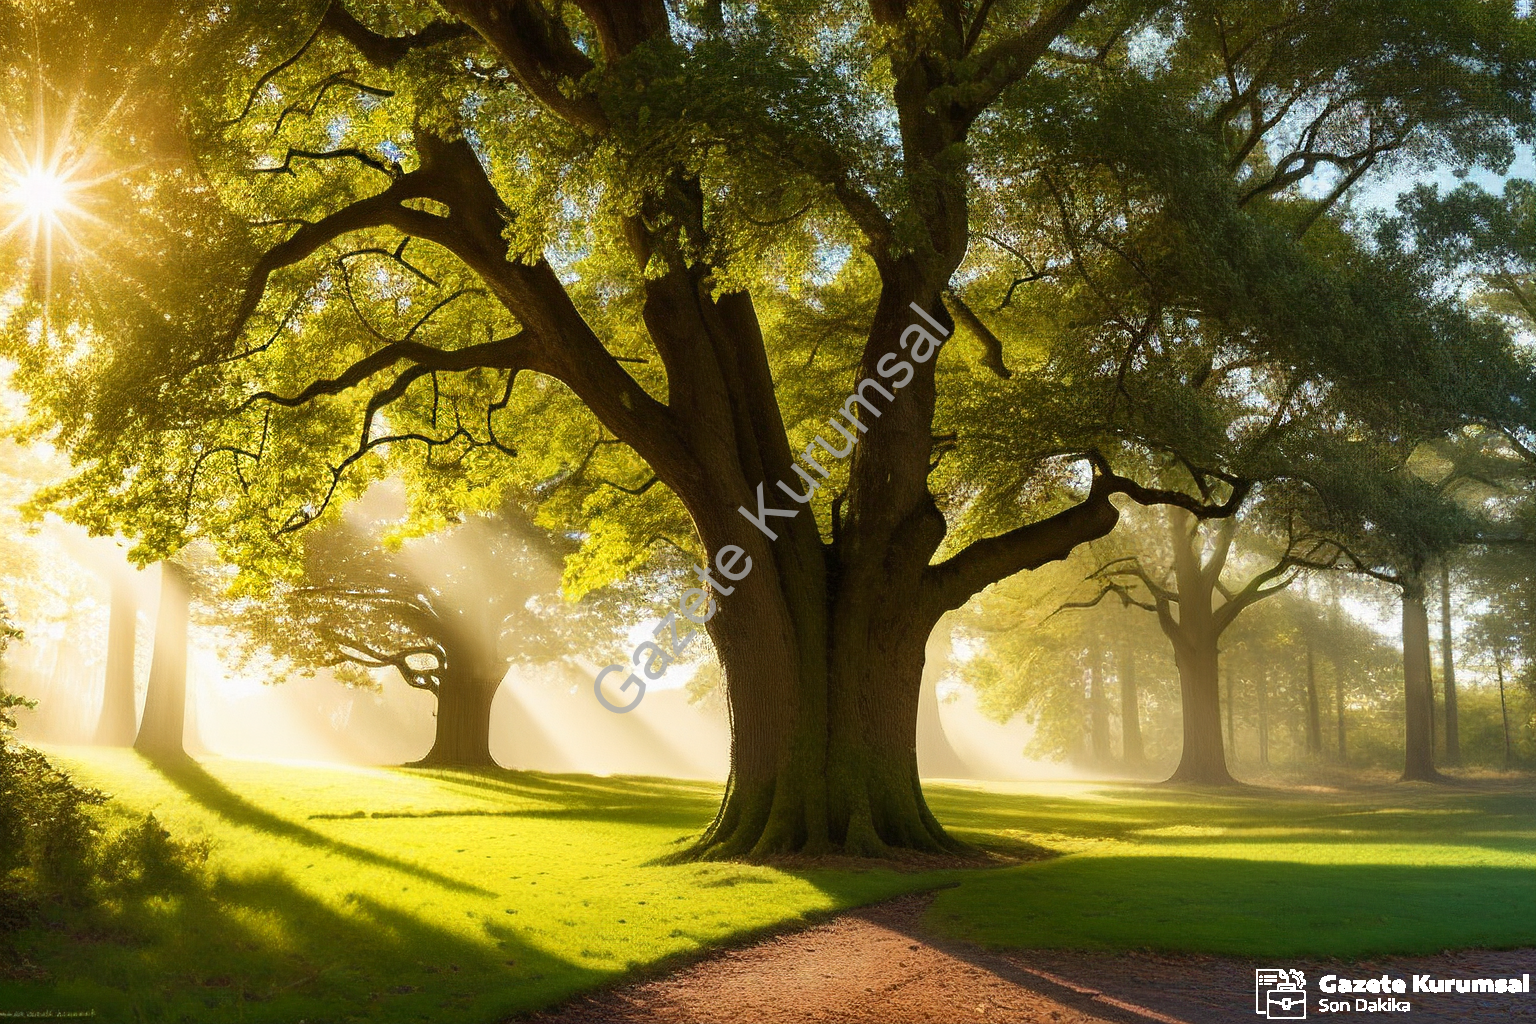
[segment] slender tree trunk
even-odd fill
[[[1503,765],[1505,769],[1509,769],[1511,762],[1511,750],[1509,722],[1505,692],[1505,686],[1502,656],[1500,652],[1495,652],[1495,662],[1500,698],[1503,735]]]
[[[1345,701],[1344,687],[1345,683],[1344,675],[1335,664],[1335,695],[1337,734],[1337,753],[1339,764],[1347,763]]]
[[[1306,637],[1306,679],[1307,715],[1306,748],[1309,755],[1321,755],[1322,745],[1319,696],[1316,681],[1315,654],[1311,637],[1309,633]]]
[[[489,748],[489,736],[492,705],[502,679],[492,671],[485,672],[444,673],[437,692],[436,726],[433,744],[427,755],[413,764],[423,766],[496,767]]]
[[[1256,677],[1258,703],[1258,731],[1259,761],[1261,765],[1268,766],[1269,762],[1268,699],[1268,668],[1260,667]]]
[[[1414,580],[1402,585],[1402,624],[1405,691],[1405,766],[1401,778],[1405,781],[1433,781],[1441,778],[1434,765],[1432,722],[1433,689],[1431,680],[1428,623],[1424,600],[1424,587],[1420,581]]]
[[[127,747],[133,745],[137,728],[137,712],[134,679],[134,655],[137,609],[133,591],[123,582],[115,582],[112,586],[103,700],[95,741],[99,745]]]
[[[1458,709],[1454,665],[1453,638],[1450,595],[1450,578],[1448,565],[1442,559],[1440,582],[1441,639],[1442,669],[1444,692],[1444,719],[1446,763],[1452,765],[1460,764]]]
[[[954,748],[944,729],[936,689],[936,679],[928,678],[922,683],[916,739],[921,769],[924,776],[939,778],[969,778],[971,770]]]
[[[1234,689],[1234,670],[1230,664],[1225,668],[1226,694],[1225,706],[1227,733],[1227,748],[1236,758],[1235,732]]]
[[[1089,695],[1090,731],[1092,755],[1095,766],[1101,768],[1110,764],[1113,760],[1110,742],[1108,708],[1104,687],[1102,652],[1095,641],[1089,651]]]
[[[161,566],[161,582],[153,651],[143,718],[133,746],[150,757],[167,758],[185,757],[184,736],[186,716],[189,579],[185,569],[173,561],[162,561]]]
[[[1120,689],[1120,705],[1122,732],[1122,756],[1126,767],[1137,768],[1145,765],[1145,754],[1139,719],[1139,697],[1136,679],[1134,653],[1128,640],[1122,636],[1118,644],[1116,663],[1117,673]]]

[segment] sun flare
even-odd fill
[[[23,165],[9,171],[3,193],[3,202],[15,212],[12,228],[28,222],[34,228],[58,225],[63,218],[74,209],[72,200],[75,184],[67,172],[40,163]]]

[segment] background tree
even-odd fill
[[[238,598],[215,618],[239,646],[246,662],[263,655],[274,657],[269,670],[278,681],[295,671],[310,674],[328,668],[343,682],[374,687],[372,670],[393,670],[409,686],[431,693],[436,700],[434,741],[419,765],[491,766],[490,729],[492,704],[510,666],[547,663],[596,650],[599,640],[595,632],[580,630],[577,611],[565,607],[558,593],[560,548],[544,533],[518,520],[515,510],[495,516],[477,515],[445,531],[391,545],[387,494],[354,505],[339,524],[308,534],[298,571],[275,580],[264,590]]]
[[[1304,569],[1330,567],[1339,550],[1325,535],[1296,530],[1291,522],[1270,531],[1253,530],[1248,549],[1233,559],[1240,515],[1225,516],[1210,529],[1180,510],[1170,510],[1162,524],[1164,536],[1148,544],[1154,530],[1142,530],[1134,554],[1102,563],[1089,578],[1099,589],[1093,603],[1114,592],[1131,604],[1155,613],[1161,630],[1172,645],[1181,685],[1183,716],[1183,752],[1171,780],[1218,785],[1233,783],[1223,750],[1219,666],[1221,637],[1248,607],[1284,591]]]

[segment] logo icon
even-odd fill
[[[1302,971],[1283,969],[1256,969],[1255,974],[1255,1013],[1271,1020],[1295,1020],[1306,1019],[1306,979]]]

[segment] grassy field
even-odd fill
[[[1067,856],[1001,870],[972,873],[961,887],[939,893],[927,919],[936,930],[991,946],[1094,949],[1140,948],[1260,957],[1299,955],[1357,957],[1380,953],[1426,953],[1457,948],[1505,948],[1536,945],[1536,788],[1529,780],[1487,779],[1455,787],[1386,784],[1331,792],[1255,789],[1220,795],[1162,786],[1036,786],[1017,796],[990,790],[935,789],[930,799],[939,818],[967,837],[1009,836],[1038,843]]]
[[[0,1010],[80,1009],[112,1021],[494,1021],[712,944],[910,890],[960,881],[938,895],[929,920],[939,930],[992,945],[1183,950],[1258,955],[1439,951],[1447,947],[1536,945],[1536,786],[1507,780],[1442,791],[1392,786],[1329,794],[1257,790],[1238,795],[1209,795],[1162,787],[1057,783],[1023,787],[931,787],[939,817],[965,838],[987,843],[1033,842],[1063,856],[996,870],[932,872],[789,870],[734,864],[660,866],[652,863],[709,822],[719,797],[717,785],[656,779],[303,766],[215,759],[174,769],[157,768],[127,751],[54,751],[75,775],[137,810],[152,810],[177,836],[212,840],[208,887],[80,918],[60,915],[13,938],[29,965],[0,984]]]

